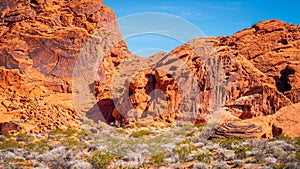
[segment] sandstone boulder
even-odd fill
[[[231,122],[226,122],[217,126],[213,128],[213,130],[210,134],[210,136],[214,138],[223,137],[227,138],[229,137],[246,138],[244,139],[256,138],[260,138],[260,135],[262,131],[262,127],[253,123],[248,123],[237,121],[233,121]]]

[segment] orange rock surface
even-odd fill
[[[79,1],[59,0],[33,0],[7,1],[1,0],[0,21],[0,94],[0,122],[2,134],[9,131],[6,126],[12,126],[17,125],[22,127],[15,128],[27,132],[44,132],[53,129],[60,128],[64,129],[69,128],[73,128],[77,129],[81,128],[72,99],[72,89],[73,71],[78,57],[87,40],[101,28],[112,22],[111,26],[118,30],[117,25],[114,25],[116,18],[112,10],[104,5],[102,0],[93,1],[91,0],[77,0]],[[124,41],[120,41],[111,52],[106,54],[105,59],[110,59],[117,63],[114,58],[121,56],[120,51],[127,49]],[[10,122],[13,124],[9,125],[4,122]],[[120,32],[116,32],[118,37]]]
[[[110,124],[125,126],[129,124],[138,122],[167,124],[182,121],[187,121],[204,124],[210,120],[214,112],[224,113],[218,121],[224,123],[217,127],[223,133],[229,133],[225,130],[228,124],[237,131],[254,126],[255,131],[251,137],[255,135],[268,138],[280,134],[286,134],[294,137],[300,135],[298,131],[299,122],[297,116],[300,98],[300,60],[299,56],[300,40],[300,27],[276,20],[272,20],[260,22],[247,29],[241,31],[227,37],[220,37],[198,38],[178,47],[169,53],[159,53],[147,59],[142,59],[130,54],[120,34],[114,13],[111,9],[105,6],[101,0],[94,1],[90,0],[63,1],[55,0],[46,1],[40,0],[26,0],[14,1],[1,1],[2,7],[0,13],[0,116],[0,128],[2,133],[11,131],[42,132],[57,128],[80,128],[76,110],[95,121],[102,120]],[[81,62],[90,61],[89,55],[82,54],[83,49],[87,50],[86,44],[91,43],[91,37],[107,40],[103,44],[104,53],[96,67],[96,74],[85,65],[76,66],[79,57],[83,55]],[[74,72],[90,79],[85,82],[82,78],[75,82],[89,87],[93,96],[91,101],[83,97],[74,99]],[[238,123],[225,123],[232,119],[243,121]],[[88,110],[87,104],[91,104],[96,109]]]

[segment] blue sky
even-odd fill
[[[299,12],[300,4],[298,0],[289,1],[263,0],[240,0],[242,1],[224,0],[205,0],[201,1],[183,0],[150,0],[146,1],[142,0],[131,0],[127,1],[105,0],[105,4],[113,9],[119,20],[129,15],[146,12],[157,12],[171,14],[183,19],[192,24],[202,31],[204,36],[227,36],[245,28],[250,27],[257,22],[275,18],[290,23],[300,25],[300,16]],[[146,57],[160,50],[168,52],[177,46],[178,46],[185,42],[179,42],[173,39],[154,34],[146,34],[144,35],[134,36],[126,38],[125,39],[130,50],[134,53],[136,53]],[[125,26],[121,24],[120,29],[123,34],[126,30],[123,29]],[[182,32],[186,31],[183,27]],[[195,36],[199,36],[199,34],[195,34]]]

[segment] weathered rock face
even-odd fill
[[[195,123],[206,123],[210,117],[210,113],[221,107],[226,113],[230,112],[230,114],[238,119],[244,120],[263,117],[276,114],[281,108],[291,106],[299,101],[299,65],[300,59],[298,55],[299,49],[300,27],[274,20],[257,23],[251,28],[239,32],[229,37],[209,38],[196,39],[186,44],[175,49],[170,53],[163,56],[154,66],[157,70],[161,69],[173,79],[166,82],[165,86],[171,85],[174,80],[178,85],[174,97],[181,97],[175,104],[167,100],[166,106],[178,111],[171,122],[178,120],[181,114],[190,112],[193,108],[189,106],[182,112],[186,102],[184,97],[180,96],[181,87],[186,88],[191,91],[195,89],[187,84],[188,79],[196,80],[198,90],[194,91],[198,94],[198,102],[195,106],[198,114]],[[150,72],[144,71],[131,80],[127,90],[121,90],[125,96],[128,92],[131,100],[129,103],[134,110],[128,111],[131,115],[119,113],[114,106],[110,111],[108,121],[123,122],[127,120],[131,121],[134,115],[137,121],[148,109],[150,97],[146,90],[152,83],[152,81],[159,82],[155,72]],[[181,75],[190,73],[178,70],[178,67],[172,67],[173,70],[164,68],[173,66],[176,60],[175,58],[181,59],[182,63],[187,66],[193,77],[182,81],[174,76],[174,72]],[[255,124],[259,127],[264,126],[260,133],[254,133],[259,137],[272,138],[272,127],[273,123],[271,119],[269,124],[263,124],[259,121],[251,122],[246,123]],[[206,49],[206,53],[200,50],[203,45],[203,41],[210,44],[213,49]],[[166,113],[160,114],[160,119],[166,119],[173,114],[170,110]],[[166,92],[162,92],[163,97],[168,98]],[[187,85],[179,86],[184,81]],[[147,74],[152,78],[148,78],[144,75]],[[175,57],[170,59],[171,55]],[[236,125],[237,131],[239,125]],[[112,100],[112,105],[115,105]]]
[[[283,120],[291,118],[284,113],[291,107],[298,109],[297,104],[300,100],[300,71],[299,65],[300,27],[275,20],[266,21],[255,24],[252,28],[246,29],[228,37],[208,38],[195,39],[175,49],[168,54],[160,53],[146,60],[135,59],[124,61],[129,55],[126,45],[122,39],[112,10],[103,5],[103,1],[79,0],[75,1],[63,0],[22,0],[14,1],[1,1],[0,14],[0,67],[1,126],[5,126],[3,131],[28,129],[28,131],[39,132],[59,127],[65,128],[78,126],[75,113],[78,108],[96,121],[101,120],[123,126],[131,122],[150,121],[161,123],[173,123],[179,120],[200,123],[205,123],[210,120],[212,112],[224,110],[227,118],[244,120],[251,124],[256,124],[262,127],[260,136],[278,135],[278,131],[292,135],[286,131],[296,131],[288,125],[279,125]],[[76,98],[79,102],[72,103],[72,95],[74,83],[88,86],[92,101],[83,97]],[[95,102],[95,110],[85,110],[85,104]],[[237,132],[244,131],[245,125],[231,125]],[[89,57],[93,54],[97,55],[100,50],[102,56],[99,61]],[[83,78],[74,80],[74,65],[77,74],[84,74]],[[100,44],[100,48],[88,48],[95,42]],[[224,130],[227,125],[221,125],[222,133],[229,133]],[[261,122],[258,118],[267,120]],[[13,120],[12,124],[5,123]],[[93,63],[95,67],[88,67]],[[80,81],[86,78],[90,80]]]
[[[34,81],[42,80],[42,84],[57,92],[71,92],[71,80],[75,63],[80,52],[88,38],[102,27],[116,19],[112,10],[104,5],[102,0],[92,1],[81,0],[75,1],[70,1],[66,0],[62,1],[54,0],[49,1],[39,0],[20,0],[18,1],[1,1],[1,15],[0,20],[1,24],[0,53],[0,65],[8,69],[20,69],[20,71]],[[120,49],[123,48],[128,49],[124,43],[116,44],[116,48]],[[109,57],[118,57],[118,53],[112,51]]]
[[[296,103],[299,99],[299,54],[298,56],[299,49],[299,39],[300,33],[299,26],[289,24],[274,20],[256,23],[252,28],[239,32],[227,38],[221,38],[221,46],[229,46],[232,50],[236,51],[248,60],[259,70],[267,76],[264,82],[276,86],[277,91],[287,97],[291,102]]]
[[[3,67],[0,67],[0,77],[1,81],[0,86],[0,113],[1,117],[0,121],[1,131],[2,134],[7,133],[28,132],[29,133],[45,132],[49,130],[58,128],[65,129],[70,128],[79,129],[80,127],[74,108],[70,103],[64,102],[63,104],[63,100],[68,100],[71,102],[70,98],[71,98],[70,94],[64,94],[60,95],[54,93],[45,87],[37,85],[28,82],[26,77],[20,73],[18,69],[8,70]]]
[[[118,104],[120,106],[115,108],[112,114],[116,122],[121,120],[122,126],[133,122],[146,123],[149,125],[152,122],[174,123],[175,122],[179,112],[178,112],[180,100],[180,93],[178,90],[177,81],[168,74],[161,70],[155,69],[145,70],[137,74],[132,80],[129,85],[128,91],[125,91],[124,95]],[[128,99],[126,99],[126,95],[129,93]]]
[[[271,117],[272,119],[273,128],[278,129],[273,131],[278,133],[273,133],[277,135],[281,134],[286,135],[287,135],[291,137],[299,137],[300,135],[299,125],[300,121],[299,114],[300,107],[300,103],[295,103],[297,104],[292,104],[294,105],[284,107],[278,111],[275,115]]]
[[[110,30],[116,37],[121,37],[118,28],[115,15],[112,10],[104,5],[102,0],[93,1],[89,0],[79,0],[75,1],[63,0],[26,0],[8,1],[0,0],[1,5],[0,10],[0,67],[0,72],[1,106],[0,104],[1,114],[0,123],[10,121],[25,128],[26,132],[43,132],[51,129],[60,128],[80,128],[72,98],[72,86],[73,70],[81,51],[85,44],[92,35],[97,34],[100,29],[108,25],[110,27],[103,30]],[[123,39],[116,42],[109,42],[110,50],[106,52],[102,61],[98,61],[104,64],[106,72],[113,72],[113,68],[107,68],[107,63],[118,65],[121,59],[127,57],[128,53],[127,47]],[[106,35],[102,33],[101,38],[105,39]]]
[[[226,101],[225,107],[235,115],[241,119],[249,119],[248,122],[253,122],[264,127],[261,137],[268,138],[283,133],[292,136],[300,135],[295,132],[292,134],[287,131],[297,131],[297,124],[292,127],[289,125],[281,125],[278,128],[278,121],[282,117],[288,121],[290,115],[282,113],[281,112],[289,107],[296,107],[292,104],[299,102],[299,66],[300,62],[299,51],[299,47],[300,27],[274,20],[257,23],[251,28],[239,32],[229,37],[219,37],[220,42],[217,48],[221,48],[220,56],[228,59],[227,63],[228,67],[236,66],[228,72],[227,80]],[[271,115],[271,117],[265,118],[266,115]],[[269,120],[274,117],[276,120]]]

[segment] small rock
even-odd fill
[[[205,144],[202,142],[198,142],[194,145],[198,148],[203,147]]]
[[[246,151],[246,155],[247,157],[254,156],[260,152],[256,150],[252,150],[250,151]]]
[[[130,158],[127,156],[125,156],[121,159],[126,162],[130,161]]]
[[[90,132],[94,134],[97,134],[98,132],[98,130],[96,129],[92,129],[94,128],[90,129]]]
[[[277,161],[277,159],[273,157],[268,157],[263,160],[266,162],[266,163],[271,165],[276,163]]]
[[[180,169],[180,167],[181,169],[180,164],[172,164],[170,167],[173,169]]]
[[[234,160],[234,167],[238,167],[239,168],[243,166],[245,162],[242,160]]]
[[[230,160],[234,160],[235,158],[235,154],[236,153],[232,152],[227,151],[227,153],[226,151],[224,155],[225,159],[225,160],[230,161]]]
[[[244,168],[247,169],[253,169],[254,168],[253,164],[245,164]]]
[[[16,141],[18,142],[22,142],[26,141],[26,138],[21,136],[17,136],[19,137],[16,137]]]
[[[200,163],[196,163],[193,167],[193,169],[208,169],[208,165],[207,164],[203,162],[198,162]]]
[[[73,169],[92,169],[93,167],[90,163],[82,161],[77,161],[79,162],[75,162],[70,168]]]
[[[230,169],[230,167],[226,162],[222,161],[218,164],[217,168],[220,169]]]
[[[0,141],[5,141],[6,139],[7,138],[3,135],[0,135]]]
[[[35,160],[34,159],[31,163],[32,166],[35,167],[39,167],[41,165]]]
[[[176,159],[169,157],[171,158],[166,158],[163,160],[164,162],[169,164],[174,163],[176,163]]]

